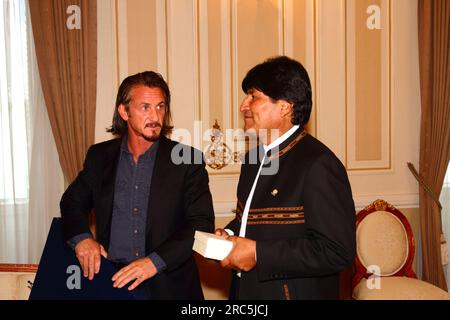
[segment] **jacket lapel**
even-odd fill
[[[151,235],[151,228],[158,224],[156,220],[158,216],[154,213],[164,212],[164,201],[160,200],[165,198],[164,191],[170,190],[170,186],[165,187],[164,185],[170,180],[170,167],[172,163],[170,156],[171,152],[170,140],[163,136],[161,136],[159,145],[156,156],[155,163],[152,175],[147,215],[146,236],[147,240],[150,233]]]
[[[101,221],[104,222],[97,226],[99,228],[105,228],[107,229],[98,230],[98,234],[102,234],[106,235],[105,242],[109,242],[112,213],[113,205],[114,193],[115,181],[117,169],[118,162],[120,154],[120,147],[122,139],[117,139],[116,143],[112,144],[110,148],[106,150],[105,158],[104,156],[105,166],[102,175],[101,185],[100,192],[100,208],[102,208],[102,217]],[[109,247],[109,243],[107,244]]]

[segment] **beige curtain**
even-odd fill
[[[62,170],[68,182],[72,181],[82,167],[85,154],[89,146],[94,143],[96,106],[97,50],[97,1],[85,0],[29,0],[31,17],[40,77],[45,100]]]
[[[450,35],[450,0],[419,0],[418,10],[419,32],[419,49],[421,93],[421,129],[420,152],[420,174],[433,193],[439,196],[450,156]],[[447,291],[445,278],[441,261],[440,241],[441,229],[441,218],[439,208],[425,190],[420,188],[420,215],[422,243],[423,280],[427,281],[438,286]]]

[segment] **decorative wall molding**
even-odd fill
[[[345,102],[346,98],[345,93],[345,6],[345,0],[335,0],[331,1],[323,0],[318,0],[315,7],[316,13],[316,42],[315,49],[316,53],[315,60],[316,74],[315,103],[313,107],[316,117],[316,137],[329,147],[344,164],[345,162],[345,139],[346,117]]]
[[[345,44],[346,68],[345,72],[346,84],[346,150],[345,163],[347,170],[381,170],[390,169],[392,165],[391,153],[391,15],[390,0],[378,0],[381,4],[380,10],[381,29],[370,30],[366,25],[366,20],[370,16],[364,3],[353,0],[345,0]],[[363,73],[371,75],[370,79],[379,81],[372,84],[359,81],[357,77],[358,67],[358,61],[369,59],[367,61],[378,60],[371,55],[380,56],[380,70],[375,70],[376,66],[366,65]],[[380,42],[373,52],[379,53],[365,52],[364,59],[358,58],[357,51],[364,51],[366,47],[377,45],[372,33],[380,34]],[[365,104],[357,101],[357,96],[364,96],[371,93],[376,93],[377,88],[381,89],[378,96],[373,96],[374,100],[365,101],[370,104]],[[380,108],[379,115],[373,118],[364,117],[366,122],[358,122],[358,114],[371,113],[375,112],[376,108]],[[379,138],[370,123],[378,124],[376,130],[380,130]],[[381,153],[375,157],[374,152],[366,151],[372,148]],[[364,35],[365,42],[358,38],[357,32]],[[360,10],[356,13],[357,5],[361,6]],[[358,159],[358,155],[365,155],[362,159]],[[373,103],[378,99],[380,104]],[[368,124],[367,128],[360,123]],[[378,72],[380,78],[377,80]],[[357,13],[361,16],[356,17]],[[358,125],[361,126],[358,131]]]
[[[419,194],[384,194],[386,195],[378,194],[373,195],[363,195],[355,196],[354,199],[356,210],[358,211],[362,209],[377,199],[381,199],[393,205],[397,208],[419,208]]]
[[[117,37],[117,44],[118,66],[118,77],[119,75],[118,83],[119,83],[128,76],[128,40],[127,42],[128,37],[127,32],[128,32],[127,17],[127,0],[116,0],[116,25],[117,29],[116,33]]]
[[[159,73],[167,80],[168,72],[168,35],[167,24],[168,26],[167,17],[167,0],[156,0],[156,25],[157,49],[157,65]]]
[[[115,95],[110,93],[117,91],[118,83],[117,41],[116,12],[116,2],[108,0],[97,0],[97,55],[102,58],[97,59],[97,82],[96,113],[95,136],[95,143],[111,139],[113,136],[104,130],[111,125],[112,113],[115,102]]]

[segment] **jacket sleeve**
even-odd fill
[[[165,271],[169,272],[177,268],[192,256],[192,249],[194,238],[194,234],[196,230],[207,232],[214,232],[214,213],[211,194],[209,187],[209,180],[204,161],[199,164],[190,164],[188,166],[184,181],[183,194],[183,206],[185,221],[167,240],[156,248],[155,251],[163,260],[168,267]],[[200,160],[202,156],[200,152]]]
[[[93,172],[95,171],[92,150],[92,146],[88,151],[85,160],[83,168],[73,182],[69,186],[64,193],[61,199],[60,204],[63,240],[66,242],[70,239],[80,234],[86,233],[90,233],[88,217],[89,212],[93,206]]]
[[[332,153],[324,153],[312,165],[306,178],[303,197],[304,201],[305,219],[307,236],[276,241],[257,241],[257,255],[258,259],[257,268],[258,276],[260,281],[278,278],[299,277],[314,277],[332,274],[342,271],[352,264],[356,250],[355,231],[355,210],[350,186],[344,166]]]
[[[239,235],[240,227],[240,221],[236,218],[235,218],[229,222],[224,228],[225,229],[231,229],[229,230],[233,231],[234,235],[237,236]]]

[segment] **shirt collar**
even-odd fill
[[[154,156],[159,146],[159,139],[152,144],[152,146],[143,154],[139,155],[139,158],[146,159],[147,159]],[[132,154],[131,153],[128,148],[128,133],[125,133],[123,136],[121,146],[121,153],[126,152],[124,153],[130,154]]]
[[[266,152],[278,146],[289,138],[299,127],[299,125],[295,125],[282,135],[276,139],[271,143],[267,146],[263,144],[264,151]]]

